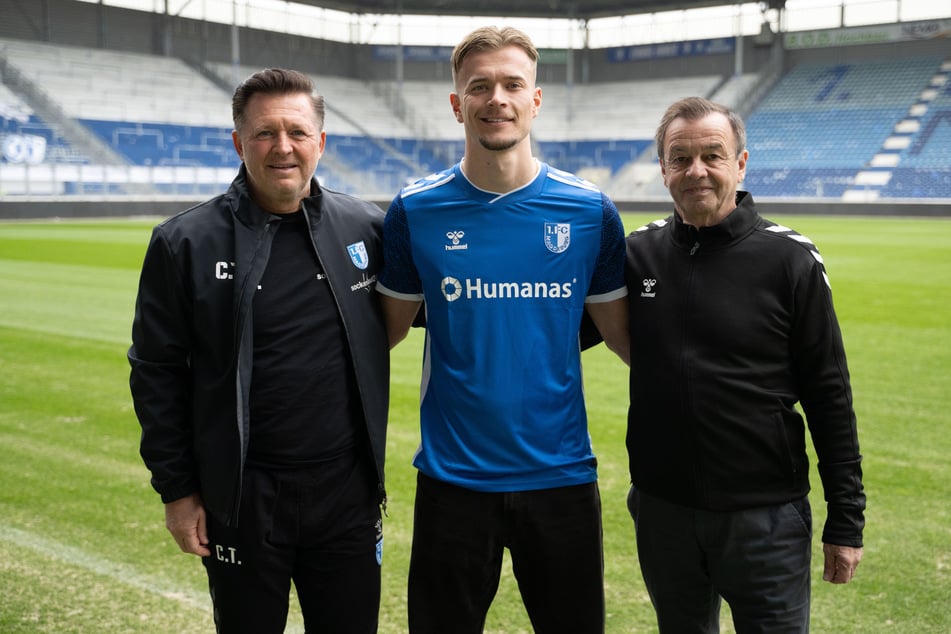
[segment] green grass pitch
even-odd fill
[[[213,627],[203,568],[197,559],[180,553],[165,530],[162,507],[138,455],[138,427],[131,407],[126,359],[138,272],[153,220],[0,223],[0,586],[0,632],[212,632]],[[814,239],[825,258],[848,351],[863,452],[868,502],[865,558],[852,585],[834,586],[821,582],[821,546],[816,540],[813,570],[813,632],[951,632],[951,246],[951,219],[772,217]],[[655,631],[653,615],[637,566],[632,524],[624,506],[628,482],[624,444],[626,379],[622,364],[601,346],[583,354],[592,439],[599,458],[604,521],[607,629],[610,633]],[[381,633],[405,633],[405,587],[409,555],[415,471],[409,463],[416,445],[421,336],[417,331],[394,351],[387,473],[390,504],[386,520]],[[531,631],[510,570],[506,569],[485,631],[511,634]],[[815,527],[825,519],[820,489],[813,463]],[[288,632],[304,631],[293,600]],[[630,231],[651,217],[628,214],[623,220]],[[724,631],[731,631],[728,608],[723,610]]]

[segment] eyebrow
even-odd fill
[[[501,81],[520,81],[528,83],[528,79],[524,76],[520,74],[510,74],[501,78]],[[467,81],[466,86],[476,83],[490,81],[489,75],[481,75],[479,76],[474,76]]]
[[[705,153],[713,151],[722,152],[728,152],[727,147],[721,143],[706,144],[698,149],[700,153]],[[680,153],[684,153],[688,152],[687,146],[683,145],[674,145],[668,150],[668,154]]]

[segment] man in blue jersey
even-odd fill
[[[586,633],[604,630],[603,547],[596,463],[587,428],[580,362],[579,327],[586,308],[609,346],[625,361],[629,361],[623,227],[614,204],[592,184],[535,160],[528,135],[543,98],[535,83],[538,54],[530,39],[517,29],[488,27],[474,31],[455,47],[451,59],[455,91],[450,96],[452,111],[465,130],[466,146],[462,162],[404,188],[391,204],[384,223],[384,266],[379,279],[391,347],[404,339],[421,305],[425,306],[426,336],[421,397],[421,444],[415,458],[418,476],[408,598],[410,633],[480,633],[499,581],[504,548],[509,548],[521,595],[536,633]]]

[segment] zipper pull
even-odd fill
[[[700,245],[699,241],[697,241],[690,250],[689,255],[692,256],[696,253],[697,250],[699,249]]]

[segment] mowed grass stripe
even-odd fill
[[[17,223],[0,225],[0,258],[5,259],[41,262],[74,264],[79,263],[90,266],[139,270],[149,236],[152,223],[139,220],[104,223],[91,222],[63,223]]]
[[[108,633],[145,634],[207,634],[214,631],[210,610],[177,600],[174,595],[165,595],[123,583],[119,580],[19,543],[0,539],[0,574],[6,594],[0,601],[0,630],[6,634],[30,634],[45,633],[68,634]],[[152,584],[159,592],[170,589],[156,586],[153,579]],[[201,594],[194,591],[192,600]],[[179,596],[189,596],[177,590]]]
[[[207,596],[200,593],[185,591],[175,583],[159,580],[154,577],[146,577],[133,567],[108,560],[91,554],[67,544],[44,538],[34,533],[0,524],[0,540],[28,549],[59,560],[64,563],[82,568],[112,581],[172,600],[187,607],[208,611],[209,607]]]
[[[204,571],[196,559],[180,554],[164,529],[162,508],[138,456],[138,426],[131,408],[126,358],[138,272],[153,221],[0,224],[0,445],[0,521],[8,537],[0,539],[0,632],[212,632]],[[790,217],[774,219],[814,239],[825,259],[849,356],[869,494],[866,558],[853,585],[842,587],[821,582],[821,549],[817,535],[813,566],[813,631],[951,632],[951,614],[940,607],[951,603],[951,434],[949,429],[951,345],[951,221],[936,219]],[[600,467],[604,518],[608,633],[652,632],[657,629],[637,566],[632,523],[624,507],[628,483],[624,442],[627,378],[622,364],[602,347],[583,353],[591,433]],[[394,350],[387,474],[390,506],[386,520],[381,634],[405,633],[405,587],[411,537],[415,473],[410,461],[418,443],[418,413],[422,334],[418,331]],[[531,630],[508,564],[485,631],[509,634]],[[104,563],[98,568],[150,582],[161,592],[182,592],[205,607],[185,610],[174,599],[114,580],[88,567],[40,552],[43,548]],[[817,534],[824,517],[822,493],[812,456],[813,504]],[[628,232],[661,214],[625,215]],[[724,608],[724,632],[732,631]]]
[[[138,274],[130,269],[113,269],[73,263],[52,263],[41,261],[0,260],[0,325],[23,330],[76,337],[80,339],[127,345],[130,337],[132,318]]]

